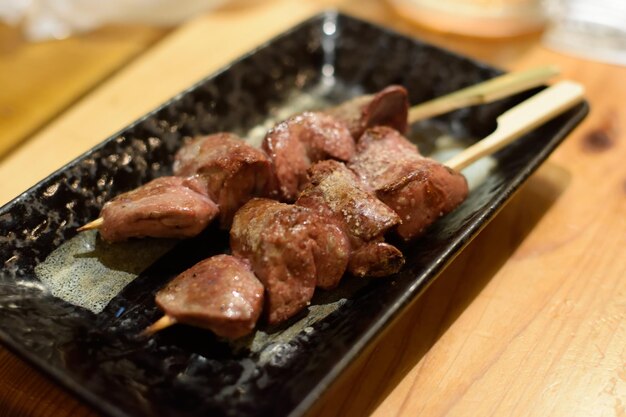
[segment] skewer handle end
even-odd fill
[[[460,171],[480,158],[494,153],[518,138],[576,105],[584,99],[584,87],[576,82],[565,80],[557,83],[508,110],[497,118],[497,129],[487,137],[471,146],[445,163],[450,168],[456,171]]]

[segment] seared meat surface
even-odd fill
[[[218,133],[199,137],[180,149],[176,155],[173,169],[176,176],[194,176],[202,182],[209,197],[220,207],[220,224],[222,228],[228,228],[231,224],[234,213],[244,204],[253,197],[269,196],[273,174],[270,160],[264,152],[251,146],[233,134],[227,133]]]
[[[203,187],[196,180],[177,177],[162,177],[151,181],[136,189],[117,196],[105,204],[101,212],[103,223],[99,230],[103,239],[113,243],[136,237],[181,238],[193,237],[202,231],[213,219],[218,213],[218,206],[202,191]]]
[[[312,213],[312,224],[309,231],[309,235],[314,242],[312,247],[316,270],[316,286],[323,289],[330,289],[334,288],[338,285],[346,270],[349,262],[351,249],[349,239],[345,232],[336,223],[320,217]]]
[[[282,201],[292,202],[296,199],[299,192],[307,180],[307,170],[314,162],[326,159],[335,159],[346,161],[352,157],[355,151],[354,141],[345,125],[332,117],[323,113],[306,112],[294,116],[278,124],[269,130],[262,144],[262,148],[272,159],[278,187],[279,197]]]
[[[387,127],[375,127],[366,131],[357,144],[357,153],[348,165],[366,183],[375,191],[378,198],[394,210],[403,221],[397,228],[398,235],[406,240],[410,240],[422,234],[426,228],[439,218],[453,210],[464,201],[468,192],[467,182],[463,175],[433,160],[420,155],[416,146],[396,131]]]
[[[156,303],[166,314],[181,323],[208,329],[219,336],[230,339],[235,339],[250,333],[254,328],[263,308],[263,286],[255,276],[246,262],[229,255],[217,255],[202,261],[179,275],[166,285],[156,296]]]
[[[376,276],[387,275],[397,272],[404,262],[401,252],[397,248],[383,242],[384,234],[390,229],[399,224],[400,220],[396,213],[376,198],[359,179],[356,175],[340,162],[328,160],[317,163],[309,170],[310,180],[295,204],[310,208],[316,212],[323,218],[338,225],[350,239],[351,247],[353,254],[360,250],[358,258],[351,255],[349,267],[350,272],[358,276]],[[385,247],[385,251],[381,251],[380,245],[368,245],[372,242],[379,242]],[[381,257],[384,253],[388,254],[388,260]]]
[[[409,108],[408,93],[404,87],[396,85],[391,85],[376,93],[371,95],[360,96],[346,102],[338,106],[324,111],[342,122],[347,126],[354,140],[358,140],[367,128],[377,126],[389,126],[401,132],[406,132],[408,125],[408,112]]]
[[[310,209],[266,199],[253,199],[242,207],[235,215],[230,234],[233,255],[248,260],[254,272],[266,288],[266,308],[269,323],[274,324],[284,321],[306,307],[313,295],[318,280],[325,287],[334,287],[345,271],[349,254],[349,245],[347,239],[340,230],[330,227]],[[336,259],[328,259],[331,252]]]
[[[405,262],[403,254],[395,246],[378,239],[367,243],[352,252],[349,263],[348,268],[351,273],[356,276],[383,277],[399,271]]]

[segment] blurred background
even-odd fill
[[[0,128],[0,159],[28,139],[107,79],[199,16],[251,13],[250,9],[263,9],[280,0],[111,0],[104,2],[97,0],[3,0],[0,4]],[[621,65],[626,64],[626,2],[619,0],[369,0],[362,1],[292,0],[304,9],[338,7],[356,15],[378,16],[382,22],[394,21],[397,28],[438,44],[505,67],[509,59],[540,41],[546,46],[565,53]]]

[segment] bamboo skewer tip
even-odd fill
[[[88,230],[99,229],[103,225],[104,219],[101,217],[98,218],[76,229],[80,232]]]
[[[153,323],[141,332],[140,336],[151,336],[156,333],[177,323],[176,319],[168,315],[165,315]]]

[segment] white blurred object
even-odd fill
[[[389,4],[402,16],[423,26],[440,32],[487,38],[495,38],[510,37],[541,30],[545,23],[545,18],[542,5],[542,0],[388,0]]]
[[[545,45],[553,49],[587,58],[620,65],[626,65],[626,0],[549,0],[547,4],[547,10],[552,23],[543,38]]]
[[[88,31],[108,23],[141,23],[167,26],[177,24],[194,15],[226,3],[226,0],[48,0],[0,0],[0,20],[13,25],[21,24],[27,38],[33,41],[65,38],[76,32]]]

